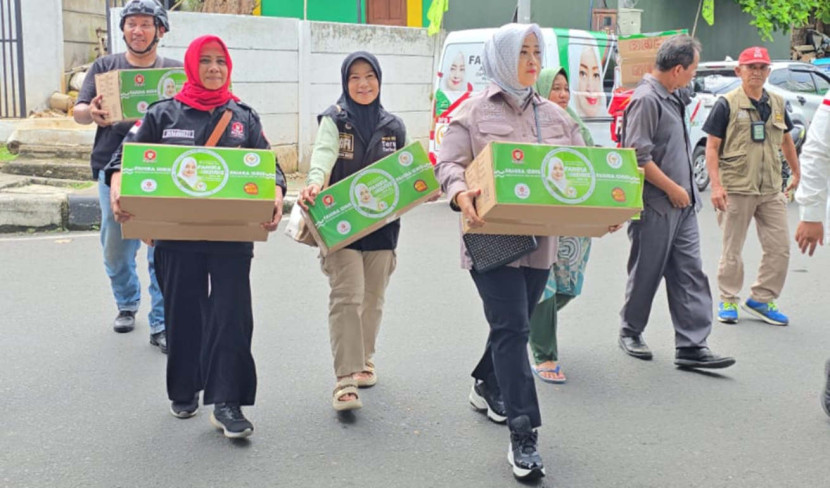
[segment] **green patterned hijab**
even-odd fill
[[[567,73],[563,67],[559,66],[552,66],[554,67],[544,68],[539,75],[535,87],[536,90],[542,98],[548,99],[551,90],[555,79],[560,73],[568,79]],[[587,146],[593,146],[594,142],[589,131],[579,116],[569,107],[565,110],[575,122],[579,125],[581,134]]]

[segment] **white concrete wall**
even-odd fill
[[[381,102],[385,108],[403,119],[410,137],[427,143],[430,125],[430,95],[433,76],[433,47],[434,39],[427,36],[425,29],[337,23],[309,22],[309,42],[303,56],[308,58],[307,92],[302,95],[310,97],[303,121],[316,128],[316,116],[339,98],[342,92],[340,68],[343,60],[349,53],[360,50],[371,52],[378,57],[383,75],[381,90]],[[309,150],[313,140],[303,140],[305,149]],[[313,136],[314,129],[302,133]]]
[[[26,100],[26,107],[29,112],[46,108],[49,96],[54,92],[60,90],[63,73],[63,50],[58,47],[63,45],[61,0],[22,1],[21,9],[23,29],[24,69]]]
[[[62,0],[63,22],[63,43],[64,65],[67,70],[92,61],[98,56],[96,29],[107,29],[105,0]]]
[[[160,41],[160,55],[181,59],[190,41],[198,36],[210,33],[220,36],[228,45],[234,64],[232,79],[234,92],[261,115],[266,134],[274,146],[290,146],[299,162],[299,170],[306,170],[317,126],[316,115],[338,99],[340,93],[340,65],[346,54],[358,50],[367,50],[377,55],[383,70],[382,102],[387,109],[403,118],[412,138],[426,142],[428,137],[430,110],[430,90],[433,73],[434,38],[429,38],[423,29],[329,23],[305,22],[296,19],[170,12],[171,32]],[[113,36],[113,52],[123,52],[126,48],[120,36]],[[113,9],[111,19],[118,19],[118,9]],[[110,25],[111,32],[117,32],[118,26]]]

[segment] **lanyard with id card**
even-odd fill
[[[765,123],[762,121],[753,121],[751,124],[751,138],[753,142],[765,142]]]

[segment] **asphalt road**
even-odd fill
[[[502,487],[515,485],[506,460],[508,432],[468,408],[469,373],[481,353],[488,331],[471,278],[458,267],[457,217],[441,202],[417,209],[403,218],[397,269],[390,284],[377,358],[379,385],[362,393],[365,408],[350,416],[338,416],[329,405],[333,379],[327,329],[327,286],[313,249],[293,243],[279,231],[267,244],[258,244],[252,274],[255,322],[254,351],[259,377],[258,405],[245,410],[257,429],[249,441],[230,442],[210,426],[206,407],[193,419],[179,420],[169,414],[164,384],[165,356],[148,344],[147,298],[133,334],[113,334],[110,324],[116,314],[96,235],[75,233],[0,237],[0,408],[0,487],[389,487]],[[709,342],[716,352],[736,356],[738,364],[717,374],[682,371],[673,366],[673,335],[663,289],[655,302],[646,338],[656,355],[650,363],[624,356],[615,343],[623,295],[628,241],[624,231],[594,242],[583,295],[565,309],[560,318],[560,355],[569,383],[559,386],[537,383],[544,421],[539,446],[549,475],[537,485],[555,487],[825,487],[830,485],[830,422],[818,405],[824,362],[830,354],[829,248],[810,259],[794,252],[780,309],[791,316],[791,327],[776,327],[745,319],[735,326],[716,324]],[[704,263],[714,289],[720,235],[711,209],[700,214]],[[745,250],[748,285],[755,276],[761,250],[752,231]],[[791,234],[795,231],[797,208],[790,206]]]

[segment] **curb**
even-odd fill
[[[0,193],[0,233],[26,232],[56,230],[66,230],[79,231],[100,229],[101,211],[97,195],[78,193],[51,193],[43,194],[21,193]],[[283,219],[287,219],[299,194],[295,192],[289,192],[284,199]]]

